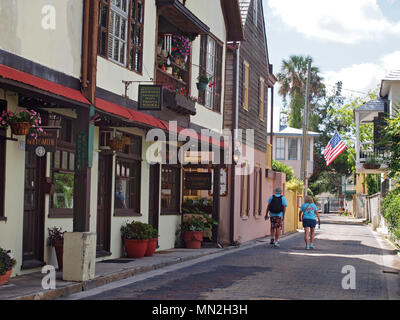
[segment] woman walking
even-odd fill
[[[318,209],[314,203],[312,197],[306,195],[305,199],[305,203],[301,206],[299,214],[299,222],[303,221],[303,225],[305,233],[306,250],[314,249],[314,239],[316,223],[318,218],[318,224],[320,224],[320,219]]]

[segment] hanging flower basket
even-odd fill
[[[110,146],[112,150],[122,152],[125,146],[125,139],[115,138],[111,140],[110,141]]]
[[[10,123],[12,134],[17,135],[26,135],[28,134],[31,127],[31,123],[27,122],[12,122],[14,123]]]
[[[206,82],[198,82],[196,85],[198,90],[200,91],[204,91],[207,87],[208,83]]]

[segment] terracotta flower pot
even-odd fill
[[[148,244],[148,239],[142,240],[128,239],[124,239],[125,249],[128,257],[131,258],[143,258],[147,250]]]
[[[154,253],[157,247],[158,238],[152,238],[154,239],[149,239],[147,249],[145,255],[146,256],[153,256]]]
[[[8,283],[9,279],[10,278],[12,273],[12,269],[7,271],[6,272],[4,275],[0,275],[0,285],[3,285]]]
[[[184,239],[186,246],[186,248],[191,249],[197,249],[201,248],[201,244],[203,240],[203,231],[185,231],[184,234]]]
[[[29,132],[30,127],[31,129],[31,124],[28,122],[12,122],[14,123],[10,123],[12,133],[15,135],[27,135]]]

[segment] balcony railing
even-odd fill
[[[360,144],[360,149],[359,153],[360,163],[365,163],[368,159],[372,159],[373,158],[381,162],[382,162],[389,156],[387,152],[385,150],[378,148],[376,148],[373,142],[364,142]]]

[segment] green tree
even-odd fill
[[[289,115],[289,126],[295,128],[302,128],[303,122],[303,113],[305,102],[308,62],[314,60],[309,56],[306,57],[293,55],[287,60],[283,60],[282,63],[281,72],[276,75],[281,86],[278,93],[283,97],[284,103],[286,106],[288,103],[288,98],[290,99],[288,117]],[[322,82],[322,78],[319,74],[319,68],[311,64],[310,91],[310,114],[313,114],[313,110],[316,106],[320,98],[324,96],[325,87]]]
[[[389,172],[389,177],[400,181],[400,115],[392,119],[387,119],[388,123],[385,129],[385,135],[382,140],[382,144],[389,153],[391,155],[386,160],[388,166]]]

